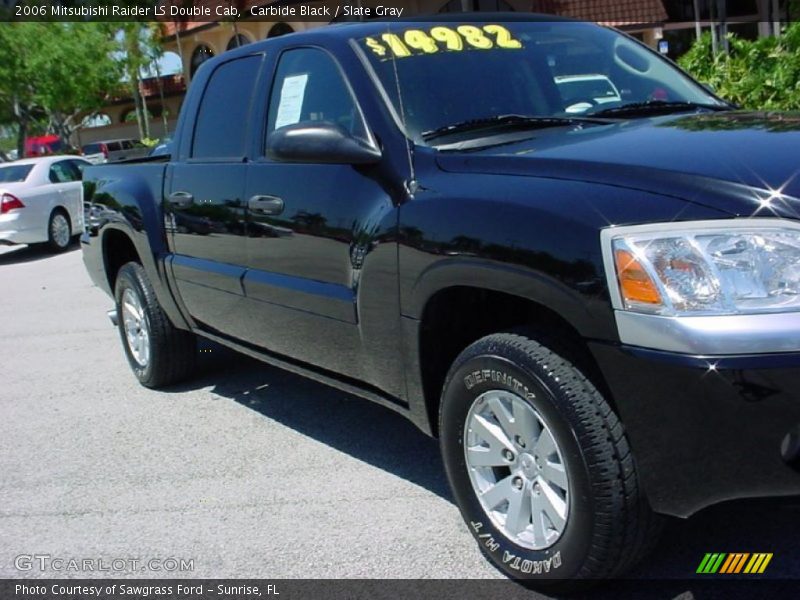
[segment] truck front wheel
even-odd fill
[[[575,587],[576,581],[618,576],[636,562],[656,540],[660,521],[653,515],[638,483],[635,464],[621,422],[597,389],[574,364],[527,335],[506,333],[487,336],[465,349],[452,366],[444,385],[440,417],[441,446],[447,475],[461,513],[485,555],[510,578],[530,580],[541,587]]]
[[[141,384],[147,387],[156,388],[179,382],[191,374],[194,368],[197,354],[196,336],[192,333],[175,328],[159,304],[151,284],[142,266],[134,261],[121,266],[116,279],[115,296],[119,331],[127,359],[135,375]]]

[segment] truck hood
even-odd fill
[[[614,185],[677,197],[737,215],[748,216],[760,211],[765,197],[780,200],[770,213],[800,219],[800,114],[773,114],[733,111],[721,113],[683,115],[620,121],[607,125],[587,126],[566,132],[561,128],[532,132],[522,141],[499,140],[498,145],[472,150],[448,150],[439,152],[436,159],[440,168],[446,171],[560,178]]]

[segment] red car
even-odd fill
[[[28,137],[25,142],[25,158],[34,157],[60,153],[66,150],[67,146],[59,136],[54,134],[40,136]]]

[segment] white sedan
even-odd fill
[[[0,244],[30,244],[46,242],[53,251],[63,251],[68,247],[73,237],[81,233],[84,226],[82,171],[91,163],[81,158],[70,156],[48,156],[0,164]]]

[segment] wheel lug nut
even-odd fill
[[[516,444],[523,448],[525,448],[526,447],[525,442],[520,436],[515,436],[515,440]]]
[[[517,490],[522,489],[523,485],[523,481],[521,477],[515,477],[512,481],[512,483]]]
[[[514,453],[507,449],[503,451],[503,456],[506,460],[510,462],[514,460]]]

